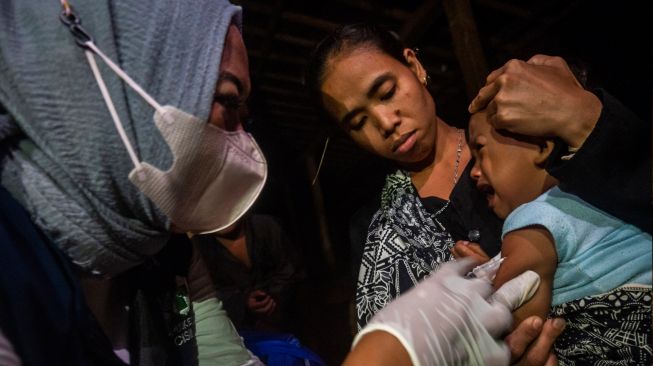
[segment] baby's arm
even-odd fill
[[[498,271],[494,283],[494,289],[498,288],[506,282],[527,270],[533,270],[540,275],[541,283],[534,296],[522,306],[513,312],[516,325],[529,316],[536,315],[546,319],[551,303],[553,279],[557,264],[557,257],[554,240],[549,231],[539,225],[513,231],[505,235],[502,243],[501,254],[505,259]]]

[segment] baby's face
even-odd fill
[[[500,218],[505,219],[509,213],[522,204],[533,200],[543,192],[543,179],[546,173],[538,164],[542,151],[541,147],[537,144],[525,141],[525,139],[507,132],[494,129],[487,120],[485,111],[474,114],[471,118],[469,125],[469,145],[475,162],[470,174],[480,191],[486,194],[489,206]]]

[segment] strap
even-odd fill
[[[118,115],[111,97],[100,73],[94,57],[92,53],[85,50],[85,54],[93,73],[102,95],[108,108],[115,126],[127,150],[135,168],[140,168],[141,164],[135,152],[133,147],[128,138]]]

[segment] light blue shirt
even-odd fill
[[[506,218],[503,228],[502,238],[509,232],[530,226],[537,225],[545,227],[554,238],[558,259],[558,263],[554,278],[552,306],[588,296],[601,294],[626,284],[652,285],[652,248],[651,235],[604,212],[575,196],[564,192],[555,186],[531,202],[521,205]]]

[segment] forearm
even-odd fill
[[[198,360],[200,366],[219,365],[244,365],[251,361],[250,355],[223,307],[221,301],[217,298],[217,294],[206,265],[197,247],[195,247],[188,274],[187,283],[195,320],[195,338],[197,346]]]
[[[637,226],[644,231],[651,232],[651,139],[651,125],[641,120],[609,94],[597,91],[603,103],[603,108],[595,127],[582,145],[581,149],[568,161],[560,158],[568,152],[564,149],[551,157],[547,170],[559,180],[561,189],[577,195],[587,202],[627,222]]]
[[[196,337],[199,365],[241,365],[245,364],[250,360],[250,356],[241,339],[222,307],[221,303],[217,298],[213,298],[199,302],[193,302],[193,309],[195,314]]]
[[[373,331],[363,336],[357,344],[353,348],[345,360],[343,366],[371,365],[384,366],[407,366],[412,365],[408,354],[397,338],[389,333],[382,331]]]
[[[571,100],[573,103],[567,110],[576,112],[574,116],[569,116],[562,114],[558,122],[559,126],[556,130],[559,137],[569,146],[573,148],[580,148],[587,139],[595,127],[600,117],[603,106],[601,101],[596,95],[589,91],[582,89],[577,93],[577,97]],[[557,113],[551,113],[555,116]],[[573,121],[576,123],[569,123]]]

